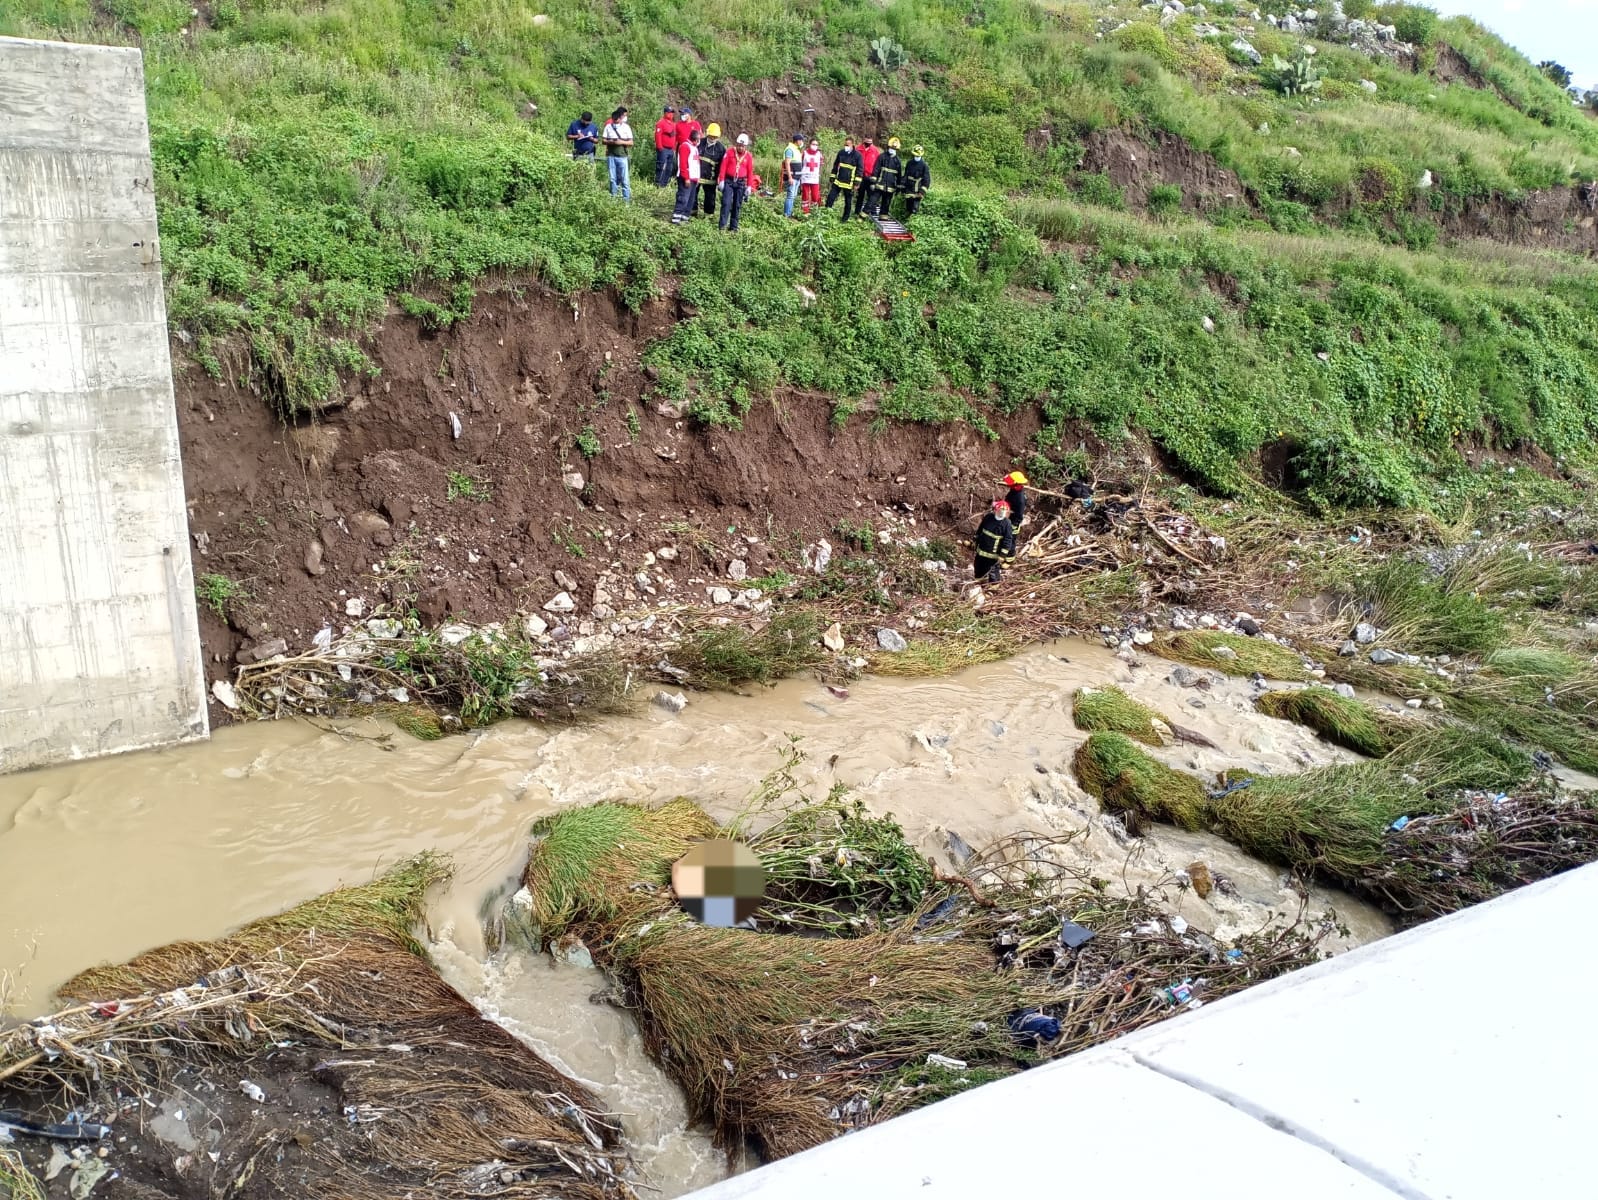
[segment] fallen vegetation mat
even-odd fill
[[[1327,687],[1308,687],[1301,690],[1266,692],[1254,704],[1261,713],[1305,726],[1329,742],[1374,758],[1380,758],[1417,730],[1417,723],[1385,713],[1360,700],[1343,696]]]
[[[1203,827],[1208,816],[1203,786],[1195,777],[1168,767],[1137,747],[1126,735],[1113,732],[1094,733],[1075,751],[1074,762],[1079,783],[1111,812],[1130,815],[1134,829],[1138,818],[1174,824],[1192,831]]]
[[[1101,688],[1080,688],[1073,694],[1072,719],[1079,729],[1088,732],[1104,731],[1119,733],[1147,744],[1156,746],[1168,743],[1172,738],[1170,721],[1160,713],[1134,700],[1118,687],[1109,686]]]
[[[359,1200],[400,1200],[418,1195],[628,1200],[617,1128],[587,1091],[478,1012],[436,974],[413,937],[426,890],[449,874],[443,859],[423,855],[370,884],[330,893],[215,942],[175,942],[125,963],[84,972],[60,989],[70,1007],[0,1033],[0,1107],[57,1122],[67,1113],[140,1135],[113,1141],[104,1161],[91,1154],[74,1168],[73,1196],[94,1180],[80,1177],[96,1161],[118,1172],[126,1194],[183,1198],[339,1196]],[[49,1147],[41,1138],[17,1144],[37,1174]],[[167,1125],[149,1127],[158,1109]]]
[[[1219,670],[1234,675],[1260,675],[1268,679],[1303,682],[1312,678],[1299,652],[1263,638],[1212,630],[1191,630],[1177,632],[1155,640],[1149,648],[1162,657],[1195,666]]]
[[[547,941],[580,929],[596,962],[613,972],[656,1060],[676,1079],[729,1154],[745,1145],[777,1158],[1034,1063],[1085,1048],[1317,959],[1336,922],[1274,924],[1232,944],[1222,944],[1170,917],[1154,891],[1123,897],[1058,861],[1061,839],[1010,839],[971,861],[963,878],[946,877],[909,845],[892,817],[873,816],[839,789],[817,802],[796,794],[791,749],[748,810],[717,835],[745,837],[767,868],[767,898],[756,928],[709,928],[681,913],[662,883],[690,830],[707,824],[680,800],[655,811],[607,804],[555,814],[540,824],[524,879]]]

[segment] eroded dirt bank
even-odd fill
[[[994,442],[963,426],[873,425],[868,409],[839,428],[824,397],[789,393],[754,406],[741,432],[699,428],[668,405],[643,400],[651,384],[639,354],[673,321],[675,302],[659,300],[635,316],[601,293],[573,301],[529,288],[481,297],[473,318],[446,333],[430,334],[408,317],[394,315],[378,331],[371,352],[382,374],[350,385],[348,403],[312,421],[285,427],[262,396],[263,380],[243,374],[218,383],[189,365],[179,376],[177,393],[196,576],[221,575],[243,591],[216,611],[201,602],[208,679],[228,678],[237,656],[283,639],[288,651],[304,650],[324,624],[339,628],[378,605],[415,612],[430,625],[453,617],[482,623],[535,612],[563,590],[578,603],[567,619],[576,629],[593,617],[595,584],[606,573],[632,579],[639,558],[660,545],[676,547],[676,557],[653,564],[649,587],[613,597],[614,604],[705,601],[734,558],[744,560],[750,580],[796,562],[801,545],[888,507],[915,518],[932,534],[977,515],[1036,429],[1034,414],[1001,424]],[[587,458],[577,442],[591,428],[599,451]]]

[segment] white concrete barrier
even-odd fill
[[[1596,864],[1340,956],[1085,1053],[1006,1079],[693,1193],[694,1200],[933,1200],[937,1197],[1047,1198],[1080,1195],[1185,1200],[1309,1200],[1320,1197],[1403,1197],[1407,1200],[1591,1200],[1598,1195],[1598,1038],[1591,1012],[1598,985],[1598,869]]]
[[[0,771],[205,737],[208,729],[165,315],[141,61],[137,50],[0,38]]]

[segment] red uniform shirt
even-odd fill
[[[678,120],[675,125],[675,145],[680,146],[689,142],[689,135],[691,131],[696,130],[703,132],[700,122],[691,119],[689,120]]]
[[[722,160],[719,176],[720,181],[742,179],[752,186],[754,177],[753,156],[749,150],[735,146],[729,150]]]
[[[860,147],[863,167],[863,175],[871,176],[882,150],[874,145],[867,147]]]
[[[676,134],[677,124],[672,117],[664,117],[655,125],[655,146],[657,150],[664,149],[675,149],[678,144]]]

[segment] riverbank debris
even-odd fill
[[[1174,738],[1171,722],[1161,714],[1133,699],[1118,687],[1106,686],[1099,688],[1080,688],[1073,695],[1072,718],[1077,727],[1085,732],[1116,732],[1149,745],[1157,746],[1169,744]]]
[[[1372,758],[1380,758],[1420,728],[1419,722],[1387,714],[1356,698],[1348,698],[1327,687],[1313,686],[1297,690],[1268,691],[1256,699],[1255,707],[1264,714],[1305,726],[1327,741]]]
[[[1115,732],[1092,733],[1073,756],[1077,777],[1083,788],[1100,800],[1107,810],[1171,824],[1192,830],[1204,826],[1206,809],[1203,787],[1196,778],[1166,766],[1137,747],[1128,736]]]
[[[546,939],[579,928],[597,963],[616,976],[653,1056],[680,1085],[729,1153],[747,1144],[769,1158],[797,1152],[842,1133],[1174,1015],[1160,991],[1173,979],[1203,979],[1207,1000],[1316,960],[1336,921],[1275,923],[1238,941],[1247,957],[1227,958],[1224,945],[1172,918],[1152,892],[1115,898],[1104,884],[1067,867],[1050,849],[1065,839],[1011,838],[966,862],[961,877],[944,876],[909,844],[892,817],[876,817],[838,787],[818,802],[798,792],[791,749],[743,815],[720,830],[685,799],[651,810],[611,804],[560,812],[539,823],[525,876]],[[683,838],[740,837],[762,858],[768,895],[754,929],[705,927],[679,911],[663,885]],[[1018,1041],[1015,1019],[1034,1016]]]
[[[59,989],[67,1008],[0,1032],[0,1105],[41,1121],[57,1115],[62,1105],[117,1129],[139,1128],[138,1139],[108,1139],[107,1163],[130,1192],[197,1200],[214,1196],[337,1195],[359,1200],[397,1200],[422,1193],[524,1199],[631,1200],[616,1126],[587,1091],[478,1012],[436,974],[413,935],[427,889],[449,876],[445,860],[423,854],[367,885],[335,891],[213,942],[176,942],[119,965],[91,969]],[[148,1105],[166,1102],[167,1125],[142,1125]]]

